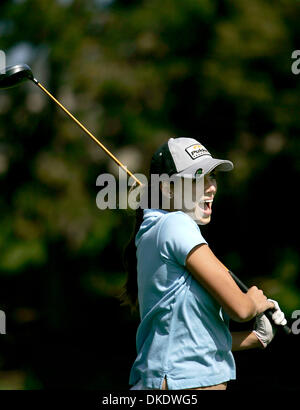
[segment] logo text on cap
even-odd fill
[[[193,144],[185,149],[185,150],[193,160],[198,158],[203,155],[210,155],[210,154],[206,148],[203,145],[199,144]]]

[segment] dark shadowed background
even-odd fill
[[[300,307],[299,205],[296,199],[300,174],[300,119],[299,114],[300,76],[292,73],[292,52],[300,48],[299,1],[163,0],[132,1],[128,0],[2,0],[0,7],[0,49],[6,53],[7,65],[26,63],[32,67],[35,76],[54,95],[132,171],[146,173],[153,150],[173,135],[195,136],[217,157],[230,159],[236,164],[233,173],[220,175],[212,222],[201,231],[217,256],[249,285],[255,284],[280,303],[288,318]],[[116,298],[126,278],[122,265],[122,252],[132,229],[133,215],[124,210],[99,210],[96,206],[97,176],[105,172],[118,173],[118,167],[49,99],[31,81],[17,88],[0,91],[0,309],[6,313],[7,335],[0,335],[0,389],[127,389],[130,368],[135,358],[135,336],[138,320]],[[228,387],[233,390],[272,388],[278,391],[296,391],[299,387],[299,337],[284,338],[279,334],[267,350],[236,353],[237,380]],[[232,329],[240,329],[246,326],[232,323]]]

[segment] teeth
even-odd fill
[[[203,200],[199,201],[199,203],[211,203],[214,201],[212,200]]]

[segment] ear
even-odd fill
[[[173,199],[174,193],[173,195],[172,189],[169,183],[166,183],[162,181],[161,183],[160,181],[160,187],[162,194],[166,197],[171,199],[172,197]]]

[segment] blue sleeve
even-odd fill
[[[158,235],[157,243],[161,258],[166,261],[170,261],[170,259],[181,265],[185,266],[187,256],[194,247],[200,244],[207,244],[201,233],[199,228],[195,221],[189,216],[180,211],[170,213],[163,219]]]

